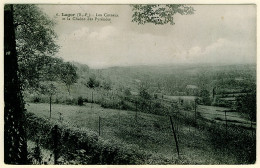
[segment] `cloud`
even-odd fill
[[[251,62],[251,63],[255,62],[256,52],[255,54],[254,44],[250,45],[243,44],[243,43],[223,38],[219,38],[214,42],[210,44],[203,49],[201,49],[201,47],[196,46],[191,48],[187,54],[187,56],[191,61],[196,62],[201,62],[206,63],[204,62],[213,63],[229,63],[231,62],[236,63],[240,63]]]
[[[66,60],[72,60],[98,67],[120,65],[155,64],[171,63],[210,62],[228,62],[233,63],[242,62],[255,62],[256,58],[255,9],[251,7],[242,5],[233,6],[231,5],[194,5],[196,11],[194,15],[189,15],[185,16],[175,15],[175,26],[167,25],[160,26],[151,24],[139,25],[131,22],[131,7],[120,5],[115,8],[118,10],[119,17],[111,23],[101,22],[62,22],[57,29],[60,34],[60,38],[59,42],[62,47],[59,54]],[[115,6],[110,6],[109,11],[114,12]],[[99,5],[96,9],[101,9]],[[129,7],[130,11],[126,12]]]
[[[69,34],[64,35],[59,38],[66,42],[75,41],[83,40],[84,41],[91,39],[91,40],[95,39],[96,40],[104,40],[106,39],[114,36],[118,34],[117,29],[112,26],[105,26],[98,30],[92,31],[87,27],[83,27],[74,31]]]
[[[193,47],[188,51],[188,53],[189,55],[194,56],[200,55],[202,52],[201,48],[197,46]]]
[[[69,34],[62,35],[60,38],[61,40],[66,42],[67,41],[71,41],[71,40],[75,41],[76,40],[80,40],[86,38],[88,36],[89,36],[90,31],[88,27],[83,27],[74,31]]]

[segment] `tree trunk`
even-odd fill
[[[50,120],[51,118],[51,111],[52,107],[51,109],[52,100],[52,96],[50,96]]]
[[[25,128],[25,111],[23,99],[21,92],[21,88],[18,76],[18,66],[16,49],[15,36],[15,32],[13,22],[13,5],[5,5],[4,10],[4,99],[5,103],[4,112],[4,160],[6,164],[27,164],[27,142]]]

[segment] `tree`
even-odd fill
[[[78,76],[76,70],[77,72],[77,67],[72,64],[68,62],[67,62],[60,64],[59,70],[60,80],[66,85],[68,93],[70,94],[70,89],[71,85],[72,85],[77,82]]]
[[[51,117],[51,108],[52,110],[51,105],[52,101],[52,97],[56,92],[57,88],[55,86],[52,82],[43,82],[45,83],[41,83],[40,86],[40,93],[45,94],[43,95],[47,95],[49,96],[50,110],[50,119]]]
[[[112,82],[108,79],[106,80],[104,80],[102,85],[105,90],[111,90],[112,88]]]
[[[27,142],[25,128],[25,124],[26,120],[25,115],[25,111],[23,98],[21,92],[21,87],[19,78],[17,74],[18,72],[17,56],[15,40],[15,34],[13,22],[13,5],[5,5],[4,10],[4,71],[4,99],[5,103],[4,110],[4,160],[6,164],[27,164]]]
[[[186,15],[193,14],[195,10],[191,7],[186,5],[176,4],[157,5],[157,4],[146,5],[142,5],[136,4],[138,5],[132,5],[132,11],[134,12],[132,16],[132,22],[135,22],[139,24],[152,23],[156,25],[159,24],[161,25],[170,23],[171,25],[175,24],[174,21],[173,16],[178,13],[182,15]]]
[[[96,78],[96,77],[97,76],[93,75],[89,77],[89,81],[88,81],[86,86],[90,88],[92,88],[99,87],[100,83]]]
[[[148,100],[152,97],[151,96],[148,92],[148,89],[144,87],[141,87],[139,91],[140,97],[146,100]]]
[[[203,88],[200,92],[200,95],[202,104],[207,105],[211,105],[210,96],[210,94],[208,90],[204,89]]]
[[[44,74],[42,71],[45,65],[53,63],[49,58],[49,57],[54,55],[58,50],[59,48],[55,41],[57,37],[53,29],[55,23],[35,5],[19,4],[14,6],[14,21],[15,31],[16,47],[18,58],[18,67],[19,77],[21,80],[23,88],[33,87],[37,88],[40,81]]]
[[[252,91],[252,92],[245,95],[242,95],[236,98],[236,102],[237,110],[243,114],[246,114],[248,118],[252,121],[256,121],[256,91]]]

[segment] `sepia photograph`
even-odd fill
[[[3,37],[4,59],[4,104],[3,110],[4,143],[3,155],[5,165],[254,165],[257,159],[256,138],[257,103],[256,99],[257,73],[257,4],[251,4],[52,4],[20,4],[10,3],[3,6],[4,14]]]

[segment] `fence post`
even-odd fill
[[[120,113],[121,107],[119,105],[118,114],[118,130],[120,127]]]
[[[52,99],[50,95],[50,97],[50,119],[51,117],[51,107]]]
[[[99,137],[101,133],[101,117],[99,115]]]
[[[170,118],[170,120],[173,133],[175,141],[177,153],[179,158],[179,148],[177,138],[174,127],[171,115]]]
[[[93,90],[92,92],[92,97],[91,106],[91,110],[93,107]]]
[[[195,127],[197,123],[197,103],[195,99]]]
[[[226,134],[226,139],[227,137],[227,119],[226,112],[228,111],[224,110],[225,114],[225,122]]]
[[[62,121],[62,113],[59,113],[59,119],[61,123]]]
[[[92,104],[93,102],[93,90],[92,92]]]
[[[55,125],[54,128],[53,132],[54,136],[53,134],[54,148],[54,164],[56,165],[57,164],[58,156],[58,134],[57,136],[58,132],[58,128],[57,127],[59,126]]]
[[[137,101],[135,101],[136,106],[136,110],[135,119],[137,123]]]

